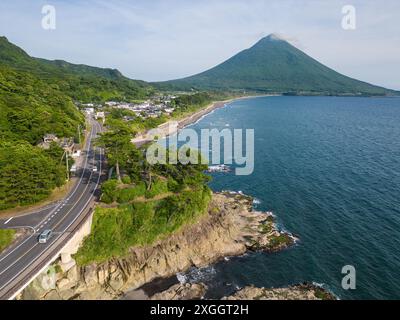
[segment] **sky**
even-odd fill
[[[109,1],[105,0],[0,0],[0,33],[33,56],[49,59],[61,59],[71,62],[118,69],[125,75],[131,78],[149,81],[159,81],[180,78],[204,71],[224,61],[242,50],[250,47],[263,37],[273,33],[277,33],[317,60],[346,75],[378,85],[400,90],[400,1],[396,0],[246,0],[124,0]],[[42,9],[43,5],[52,5],[56,10],[56,30],[47,30],[42,27]],[[342,29],[343,5],[352,5],[356,10],[356,30]]]

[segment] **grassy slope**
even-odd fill
[[[0,252],[1,252],[11,244],[13,240],[13,238],[16,232],[15,230],[8,230],[0,229]]]
[[[164,197],[158,197],[159,193],[155,192],[151,195],[154,196],[144,201],[140,192],[136,193],[129,201],[120,203],[117,207],[109,208],[97,208],[94,216],[91,234],[87,237],[75,257],[79,265],[86,265],[93,262],[101,263],[113,257],[118,257],[126,255],[130,247],[152,244],[157,240],[178,230],[185,225],[194,221],[206,211],[210,197],[210,191],[206,186],[201,190],[187,190]],[[160,190],[161,193],[166,190]]]

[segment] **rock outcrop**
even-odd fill
[[[183,284],[177,284],[173,286],[167,290],[161,292],[154,295],[149,299],[153,300],[199,300],[203,298],[207,290],[206,284],[198,283],[193,284],[189,283]]]
[[[224,257],[240,255],[249,250],[259,250],[274,251],[283,249],[293,244],[296,240],[293,236],[277,230],[271,213],[252,212],[252,198],[236,193],[225,193],[223,194],[214,194],[213,199],[210,204],[208,213],[199,221],[164,239],[160,240],[153,245],[144,247],[132,247],[126,257],[114,258],[100,264],[93,264],[81,267],[74,267],[66,273],[59,272],[52,276],[54,284],[51,288],[43,288],[40,282],[44,280],[39,276],[22,294],[21,299],[113,299],[121,297],[125,292],[138,288],[144,284],[161,277],[168,277],[187,270],[191,267],[203,267],[215,262]]]
[[[305,284],[298,285],[285,288],[274,288],[268,289],[264,288],[260,288],[252,286],[246,287],[240,290],[234,294],[228,297],[223,298],[223,300],[337,300],[331,293],[324,289],[318,286],[310,284],[305,283]]]

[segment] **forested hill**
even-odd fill
[[[64,185],[66,177],[65,163],[61,161],[63,150],[55,145],[48,150],[44,150],[36,146],[46,133],[54,133],[61,137],[77,137],[79,124],[83,127],[84,119],[69,97],[56,88],[53,88],[30,73],[18,71],[8,67],[0,65],[0,210],[12,207],[34,203],[47,197],[55,187]]]
[[[0,65],[0,136],[1,140],[8,140],[15,141],[22,140],[34,145],[40,142],[44,134],[49,133],[54,133],[60,137],[73,137],[77,135],[77,130],[78,124],[83,124],[83,116],[75,106],[69,97],[56,88],[49,85],[33,75],[26,72],[16,71],[11,68]]]
[[[55,85],[62,91],[70,96],[73,100],[84,102],[99,102],[107,100],[132,100],[145,98],[153,91],[153,87],[143,81],[129,79],[123,76],[119,71],[114,69],[100,68],[83,65],[72,64],[65,61],[59,60],[52,61],[29,56],[26,52],[17,46],[9,42],[6,37],[0,37],[0,65],[4,65],[13,68],[17,70],[31,73],[40,79],[50,84]]]
[[[262,39],[250,48],[239,53],[217,66],[207,71],[187,78],[169,81],[155,84],[161,88],[177,89],[228,90],[244,90],[271,93],[339,95],[395,95],[400,93],[347,77],[325,66],[284,40],[275,35],[271,35]]]
[[[60,137],[77,138],[79,132],[84,126],[84,117],[74,104],[74,101],[85,102],[100,102],[111,99],[122,100],[130,100],[146,98],[152,92],[153,88],[145,82],[132,80],[125,77],[117,70],[97,68],[84,65],[75,65],[61,60],[51,61],[30,57],[25,51],[9,42],[6,37],[0,37],[0,210],[35,203],[49,196],[54,189],[63,185],[66,180],[65,156],[63,159],[63,149],[57,145],[52,145],[49,150],[44,150],[37,146],[45,134],[52,133]]]

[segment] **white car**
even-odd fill
[[[97,166],[94,166],[92,169],[93,172],[97,172],[98,171]]]
[[[52,231],[50,230],[46,230],[44,231],[39,235],[38,242],[42,244],[48,243],[47,242],[50,238],[52,234]]]

